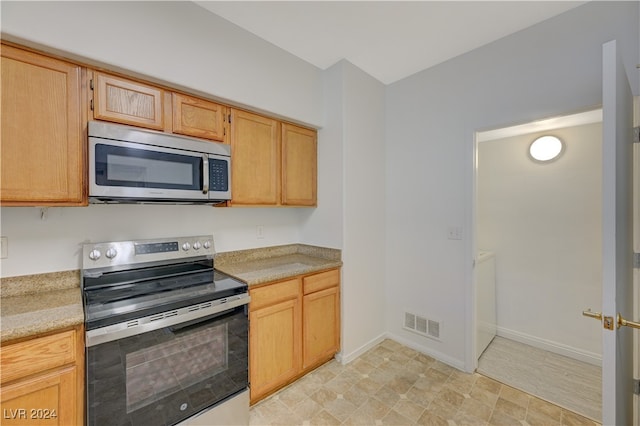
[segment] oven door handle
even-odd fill
[[[133,336],[209,316],[221,313],[246,304],[250,303],[250,297],[247,292],[239,295],[229,297],[213,301],[189,306],[165,312],[123,322],[87,331],[86,334],[86,346],[89,347]]]

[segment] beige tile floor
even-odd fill
[[[440,425],[447,426],[480,425],[597,425],[593,421],[476,373],[467,374],[391,340],[386,340],[345,366],[333,360],[317,369],[275,394],[253,406],[250,412],[250,425]]]

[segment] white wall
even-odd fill
[[[336,208],[330,215],[314,212],[309,222],[317,225],[313,232],[303,229],[309,241],[326,241],[327,237],[322,235],[332,227],[337,227],[343,233],[342,308],[342,359],[347,363],[384,337],[384,281],[385,243],[384,224],[385,220],[384,119],[384,85],[346,61],[342,61],[327,69],[325,83],[326,105],[326,125],[323,131],[334,147],[324,166],[334,174],[333,179],[340,179],[342,185],[340,191],[330,196]]]
[[[9,257],[0,261],[1,276],[5,277],[77,269],[81,268],[81,245],[86,242],[111,241],[196,235],[213,235],[216,251],[220,252],[301,242],[300,229],[305,209],[287,208],[278,209],[268,208],[214,208],[210,206],[93,205],[87,207],[55,207],[47,209],[43,219],[39,208],[3,207],[0,211],[2,227],[1,234],[9,239]],[[257,239],[256,229],[258,225],[264,226],[264,239]]]
[[[455,365],[473,369],[470,320],[472,312],[471,288],[474,245],[470,233],[472,223],[473,155],[474,135],[476,131],[502,127],[587,109],[601,103],[601,60],[602,44],[612,39],[618,39],[626,67],[631,76],[634,93],[639,93],[637,64],[640,50],[638,2],[590,3],[402,80],[387,87],[386,99],[387,213],[387,331]],[[402,309],[410,309],[417,313],[442,321],[441,342],[430,340],[402,330]],[[463,241],[447,240],[447,228],[451,225],[463,226]]]
[[[584,322],[581,312],[588,307],[599,307],[602,303],[602,210],[602,123],[584,125],[478,143],[477,212],[477,248],[494,251],[496,262],[497,323],[500,335],[545,348],[549,345],[563,354],[598,362],[602,355],[601,328]],[[555,135],[565,143],[565,151],[559,159],[546,164],[535,163],[528,156],[528,148],[532,141],[545,134]]]

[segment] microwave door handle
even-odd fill
[[[206,154],[202,156],[203,162],[203,175],[202,173],[203,184],[202,189],[203,187],[203,194],[207,194],[209,191],[209,162],[208,157]]]

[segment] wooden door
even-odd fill
[[[173,126],[172,132],[174,133],[195,137],[209,139],[223,142],[225,139],[225,129],[224,116],[226,108],[222,105],[201,99],[177,93],[172,93]]]
[[[81,67],[69,63],[12,47],[3,45],[1,64],[1,176],[0,199],[3,205],[86,205],[85,186],[85,137],[83,133],[81,91]]]
[[[301,366],[301,313],[300,298],[283,301],[277,304],[250,312],[250,367],[251,399],[252,403],[256,401],[269,392],[285,384],[299,373]]]
[[[336,286],[303,296],[303,369],[311,367],[329,359],[339,350],[340,322],[339,286]]]
[[[243,111],[232,109],[231,118],[232,179],[232,205],[278,205],[280,197],[280,138],[278,130],[279,124],[276,120]]]
[[[633,407],[633,328],[617,325],[617,316],[621,315],[624,319],[633,320],[633,207],[632,203],[633,115],[633,98],[626,73],[614,40],[603,45],[603,207],[603,298],[602,315],[610,319],[613,326],[611,330],[603,328],[603,347],[602,370],[603,379],[602,424],[628,425],[632,423]]]
[[[74,365],[61,370],[55,370],[51,372],[13,383],[2,387],[1,402],[2,424],[7,426],[12,425],[72,425],[77,424],[78,418],[76,409],[78,405],[77,396],[77,370]]]
[[[289,124],[283,122],[282,127],[282,205],[313,206],[317,205],[317,132],[312,130]]]
[[[93,88],[94,92],[93,105],[95,119],[109,121],[158,130],[165,130],[164,113],[164,90],[153,86],[102,73],[96,72],[94,76]]]

